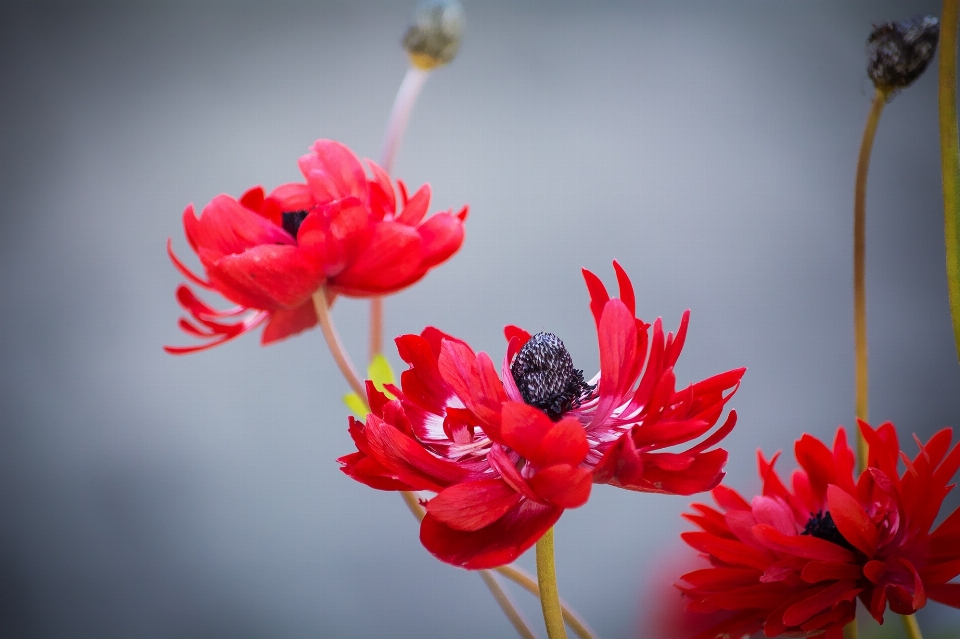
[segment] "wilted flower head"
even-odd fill
[[[402,42],[410,57],[412,64],[420,68],[428,70],[451,62],[458,53],[465,23],[463,8],[458,0],[421,0],[415,9],[414,21],[405,34]]]
[[[933,16],[925,16],[899,22],[884,23],[875,27],[867,41],[868,64],[867,73],[877,88],[884,91],[893,91],[909,86],[924,72],[935,52],[939,37],[939,20]]]
[[[420,538],[426,548],[442,561],[474,570],[511,562],[540,538],[568,508],[578,508],[588,500],[592,483],[602,483],[637,491],[687,495],[713,488],[721,481],[728,452],[715,446],[733,429],[737,416],[732,412],[721,422],[725,405],[738,387],[744,368],[728,371],[678,390],[673,370],[685,341],[689,313],[684,314],[677,334],[665,333],[659,318],[652,327],[635,316],[634,289],[625,272],[614,262],[621,296],[612,299],[599,278],[584,270],[598,335],[600,373],[587,383],[560,339],[550,333],[531,334],[513,325],[506,328],[507,347],[499,373],[489,355],[474,352],[465,342],[430,327],[418,335],[403,335],[396,340],[400,356],[411,366],[401,374],[401,388],[387,385],[388,396],[367,383],[370,412],[364,423],[350,418],[350,431],[358,451],[339,460],[347,476],[381,490],[427,490],[438,494],[426,503]]]

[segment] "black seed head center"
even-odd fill
[[[543,411],[554,421],[558,421],[566,411],[580,406],[582,400],[589,396],[595,387],[584,381],[582,370],[575,369],[570,355],[559,338],[554,334],[541,332],[531,337],[516,355],[511,365],[511,372],[524,402]]]
[[[850,550],[856,550],[842,535],[836,526],[831,514],[828,512],[821,511],[815,514],[812,514],[806,525],[802,534],[808,535],[834,543]]]
[[[282,215],[282,228],[290,234],[295,240],[296,238],[300,227],[309,212],[305,210],[299,210],[301,211],[283,212]]]

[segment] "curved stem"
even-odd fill
[[[536,639],[536,636],[529,627],[521,614],[498,582],[495,576],[490,571],[484,570],[480,572],[480,576],[511,623],[519,635],[524,639]]]
[[[960,358],[960,149],[958,145],[957,100],[957,52],[958,30],[958,0],[944,0],[941,15],[940,54],[938,80],[939,110],[944,209],[946,264],[949,300],[956,346]]]
[[[855,186],[854,215],[854,319],[855,341],[855,403],[857,418],[868,421],[868,363],[865,276],[866,250],[866,188],[870,157],[880,116],[887,99],[887,92],[878,88],[874,97],[865,128],[858,157]],[[867,453],[866,442],[857,428],[858,469],[861,473],[867,462]]]
[[[388,174],[392,174],[394,162],[413,109],[430,72],[411,65],[405,74],[397,93],[389,116],[380,157],[380,165]],[[370,302],[369,347],[370,360],[382,352],[383,338],[383,297],[373,297]]]
[[[388,174],[392,173],[394,161],[413,108],[430,72],[411,65],[408,69],[402,81],[397,93],[389,116],[380,158],[380,165]]]
[[[332,354],[342,374],[354,392],[362,398],[366,397],[366,390],[344,348],[333,323],[324,288],[320,288],[313,296],[313,303],[323,335]]]
[[[922,639],[922,635],[917,621],[915,615],[903,615],[902,618],[903,623],[908,639]]]
[[[554,537],[553,528],[550,528],[536,544],[536,562],[541,604],[546,628],[549,639],[566,639],[566,632],[562,617],[556,578],[554,554]]]
[[[521,569],[511,565],[504,565],[495,569],[498,573],[514,582],[535,596],[539,598],[540,594],[539,587],[534,578]],[[596,639],[596,635],[583,620],[560,598],[560,604],[564,622],[581,639]]]
[[[844,639],[858,639],[858,628],[856,619],[855,619],[845,626],[843,630],[843,635]]]
[[[401,491],[401,495],[408,508],[418,521],[422,521],[425,516],[426,512],[415,493],[408,491]]]

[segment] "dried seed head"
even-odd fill
[[[939,20],[933,16],[913,18],[902,22],[891,22],[875,26],[867,41],[867,53],[868,57],[867,72],[877,89],[890,92],[907,87],[917,79],[927,67],[935,52],[939,37]]]
[[[404,36],[402,42],[410,57],[411,63],[415,66],[427,70],[449,63],[458,53],[465,23],[463,8],[458,0],[421,0],[417,5],[414,12],[414,20]]]
[[[542,410],[554,421],[559,420],[565,411],[580,405],[581,400],[595,388],[584,381],[582,371],[574,368],[571,356],[560,339],[554,334],[541,332],[531,337],[515,356],[511,366],[511,372],[525,403]]]

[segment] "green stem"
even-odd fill
[[[844,627],[843,634],[844,639],[858,639],[858,628],[856,618],[848,624],[848,625]]]
[[[868,417],[868,362],[865,273],[866,263],[866,189],[870,158],[880,116],[888,96],[886,91],[877,88],[865,126],[858,157],[855,183],[854,212],[854,320],[855,342],[855,410],[858,418],[867,421]],[[857,428],[858,471],[862,472],[867,462],[866,442]]]
[[[922,639],[922,635],[917,621],[914,615],[905,615],[901,617],[908,637],[908,639]]]
[[[540,594],[536,580],[521,569],[511,565],[505,565],[493,569],[498,573],[514,582],[535,596],[539,598]],[[589,627],[586,622],[560,598],[560,604],[564,621],[568,625],[575,635],[581,639],[597,639],[596,634]]]
[[[960,359],[960,247],[960,164],[960,149],[958,145],[957,102],[957,54],[958,0],[944,0],[941,17],[939,75],[938,73],[939,111],[944,209],[946,261],[949,301],[957,350]]]
[[[536,555],[537,573],[541,604],[546,628],[549,639],[566,639],[567,636],[563,620],[556,578],[556,573],[554,557],[554,537],[553,528],[550,528],[536,544]]]

